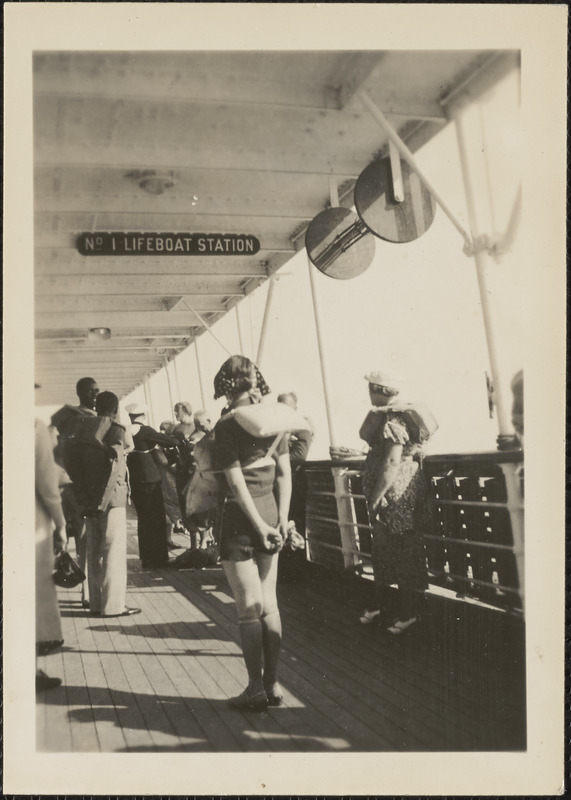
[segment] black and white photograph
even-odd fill
[[[564,642],[566,6],[547,5],[138,3],[5,3],[4,401],[4,791],[15,794],[474,795],[563,793]]]

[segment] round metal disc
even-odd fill
[[[404,197],[403,202],[397,202],[394,197],[391,165],[388,157],[373,162],[364,169],[356,182],[354,195],[356,209],[366,226],[377,236],[389,242],[398,243],[410,242],[418,238],[427,231],[433,221],[435,213],[435,203],[431,194],[417,175],[412,171],[407,163],[401,159],[402,182]]]
[[[305,240],[308,257],[317,269],[327,276],[338,279],[349,279],[360,275],[371,265],[375,250],[374,239],[355,212],[343,207],[333,207],[320,212],[311,222],[307,228]]]

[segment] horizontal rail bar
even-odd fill
[[[499,549],[511,552],[516,553],[513,547],[514,546],[483,542],[469,539],[460,539],[444,536],[440,537],[434,535],[426,534],[422,536],[426,540],[437,541],[442,543],[446,543],[450,542],[468,546],[484,547],[492,549]]]
[[[519,594],[519,589],[505,586],[504,585],[487,582],[465,576],[461,576],[454,574],[431,569],[429,567],[429,574],[436,575],[436,576],[441,575],[444,577],[464,582],[476,584],[481,586],[511,593]]]

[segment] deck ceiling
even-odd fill
[[[124,396],[200,335],[211,325],[303,248],[305,227],[330,202],[330,177],[335,180],[342,205],[353,205],[353,186],[361,171],[388,147],[385,134],[355,94],[364,88],[414,152],[447,124],[446,101],[460,91],[476,96],[509,67],[516,54],[496,51],[144,52],[37,52],[34,56],[34,139],[36,380],[42,385],[35,399],[40,405],[75,401],[75,380],[89,374],[103,387]],[[246,256],[82,256],[76,247],[79,233],[108,232],[252,234],[261,242],[258,254]],[[171,173],[175,185],[158,195],[146,193],[129,174],[148,170]],[[93,327],[110,327],[112,335],[108,341],[94,342],[86,336]]]

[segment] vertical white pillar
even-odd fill
[[[314,268],[308,257],[308,266],[311,291],[314,313],[314,317],[319,355],[320,359],[320,365],[324,395],[330,443],[331,448],[337,446],[337,438],[335,434],[330,396],[330,387],[325,344],[323,334],[322,325],[318,295],[315,283]]]
[[[205,408],[206,404],[205,403],[204,382],[198,345],[198,339],[195,339],[194,343],[194,347],[197,366],[197,372],[199,381],[199,385],[201,400],[202,407]]]
[[[149,378],[146,374],[143,379],[143,385],[145,397],[145,402],[149,409],[149,421],[152,427],[155,427],[154,408],[153,409],[152,395]]]
[[[173,415],[173,409],[174,405],[172,389],[171,380],[169,370],[169,361],[165,356],[164,361],[164,368],[167,380],[170,408],[170,414]]]
[[[464,123],[465,108],[460,103],[451,114],[455,124],[472,237],[476,247],[474,255],[488,354],[492,376],[494,392],[494,402],[496,407],[500,435],[510,435],[512,431],[504,383],[499,364],[499,357],[496,341],[496,328],[490,296],[490,292],[487,285],[487,270],[495,265],[487,251],[479,247],[478,240],[482,233],[480,228],[468,153],[466,131]]]
[[[266,301],[262,326],[256,359],[257,366],[260,367],[263,359],[271,308],[275,286],[277,279],[273,274],[269,279],[268,292],[266,299]]]
[[[180,386],[179,374],[178,372],[177,357],[175,357],[172,362],[174,371],[176,389],[177,393],[177,401],[181,399],[182,397]]]
[[[237,303],[234,307],[236,319],[237,330],[238,334],[239,346],[240,354],[244,356],[247,355],[245,351],[240,315],[239,310],[239,304]]]

